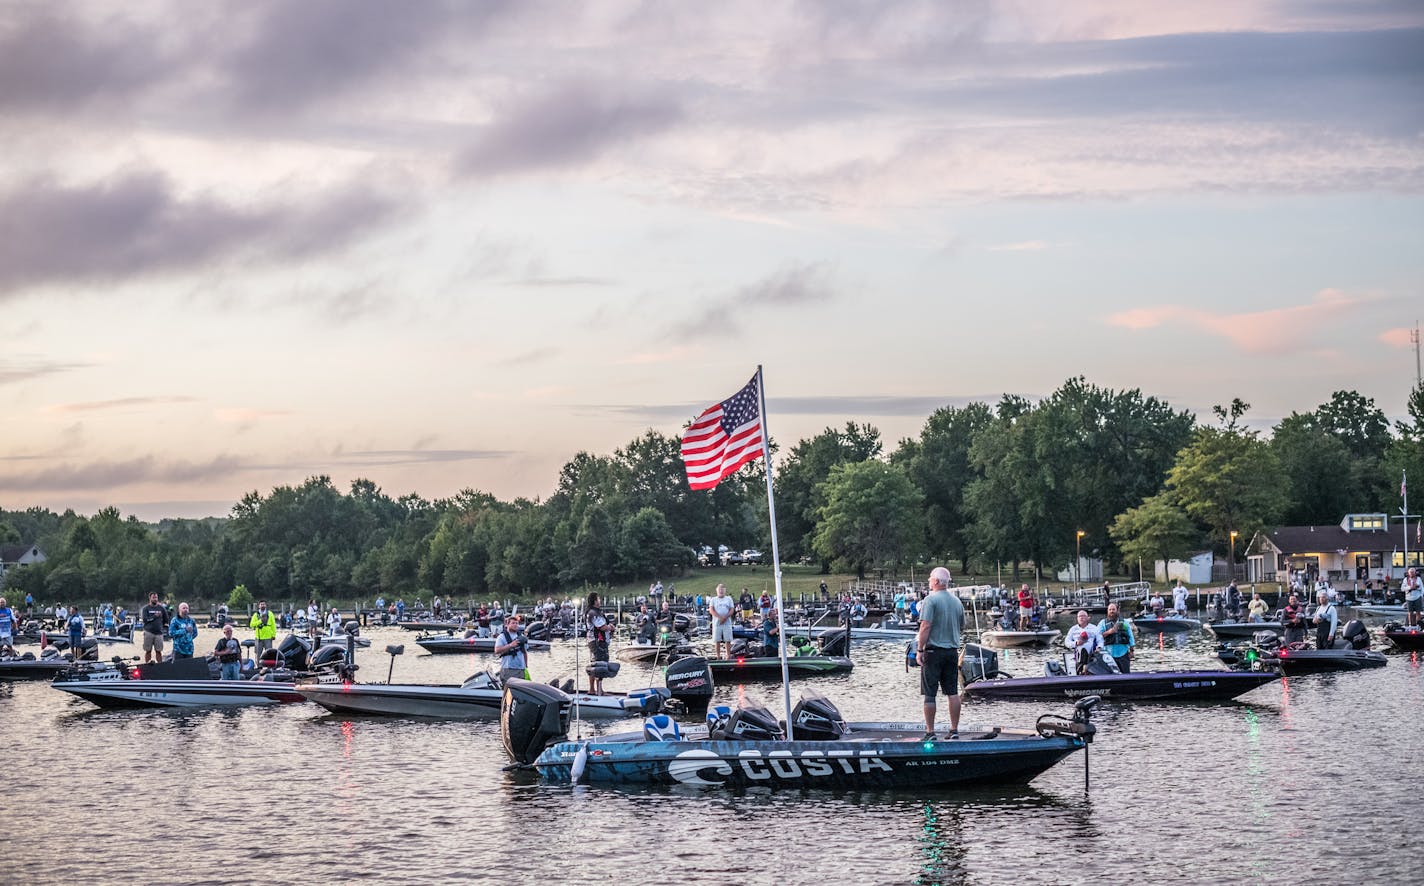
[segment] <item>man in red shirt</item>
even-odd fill
[[[1030,630],[1034,605],[1034,597],[1029,587],[1025,582],[1021,587],[1018,593],[1019,623],[1019,630],[1024,631]]]

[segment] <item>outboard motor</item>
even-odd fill
[[[732,640],[730,647],[730,655],[733,657],[755,657],[755,653],[760,649],[753,649],[747,640],[742,638]]]
[[[1341,635],[1350,650],[1368,650],[1370,646],[1370,638],[1367,630],[1359,619],[1352,619],[1345,624]]]
[[[725,724],[708,736],[714,739],[750,741],[771,741],[782,740],[781,725],[767,708],[758,705],[741,707],[732,713]]]
[[[839,740],[849,731],[846,723],[838,709],[831,701],[813,690],[806,690],[792,711],[791,720],[793,727],[792,732],[796,740],[819,741]]]
[[[1121,673],[1116,661],[1105,651],[1099,651],[1089,661],[1086,668],[1086,673],[1090,675],[1108,675]]]
[[[545,749],[567,737],[571,703],[570,697],[555,687],[512,677],[505,686],[501,712],[501,734],[506,751],[518,764],[531,765]]]
[[[341,645],[329,644],[320,647],[310,659],[310,669],[314,670],[325,667],[340,666],[345,662],[346,650]],[[308,668],[298,668],[292,665],[290,658],[287,665],[294,670],[304,670]]]
[[[976,644],[965,644],[963,651],[963,657],[960,666],[961,675],[966,685],[978,680],[993,679],[999,676],[999,661],[998,654],[995,650]]]
[[[680,633],[689,634],[695,627],[694,621],[686,614],[678,613],[673,616],[673,629]]]
[[[81,642],[80,649],[76,651],[76,660],[98,660],[98,640],[91,637],[86,637]]]
[[[274,650],[279,655],[278,666],[284,666],[295,671],[308,670],[311,652],[311,648],[308,641],[293,634],[289,634]],[[263,655],[264,666],[273,650],[270,650]]]
[[[549,627],[545,621],[534,621],[525,629],[525,634],[528,639],[533,640],[546,641],[550,640],[550,632]]]
[[[848,656],[850,644],[850,630],[848,626],[845,630],[840,630],[822,635],[819,640],[820,654],[828,656]]]
[[[699,714],[707,711],[713,694],[714,684],[712,669],[707,659],[702,657],[689,657],[670,663],[666,669],[666,684],[673,698],[682,702],[692,714]]]
[[[618,662],[598,661],[591,664],[585,668],[585,672],[591,679],[596,680],[608,679],[616,677],[622,665]]]

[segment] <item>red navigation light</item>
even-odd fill
[[[742,656],[738,656],[737,661],[738,665],[744,664],[745,658]]]

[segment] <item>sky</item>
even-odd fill
[[[1210,406],[1241,397],[1260,427],[1353,388],[1398,417],[1416,377],[1411,333],[1424,308],[1424,5],[1404,0],[995,2],[381,2],[377,0],[0,2],[0,508],[118,509],[145,519],[224,515],[241,496],[327,474],[341,490],[357,477],[432,500],[475,488],[506,498],[550,495],[560,467],[579,451],[607,454],[650,428],[673,436],[703,408],[734,393],[764,364],[770,435],[785,446],[851,420],[877,426],[888,445],[917,434],[934,408],[1015,394],[1038,399],[1077,374],[1104,388],[1136,388],[1210,420]]]

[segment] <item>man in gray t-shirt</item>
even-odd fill
[[[938,691],[942,690],[950,701],[951,739],[958,738],[957,728],[961,709],[958,680],[959,651],[962,644],[964,609],[958,597],[948,592],[951,576],[945,567],[936,567],[930,574],[929,585],[930,593],[920,605],[920,624],[916,641],[921,669],[921,677],[927,738],[934,738]]]

